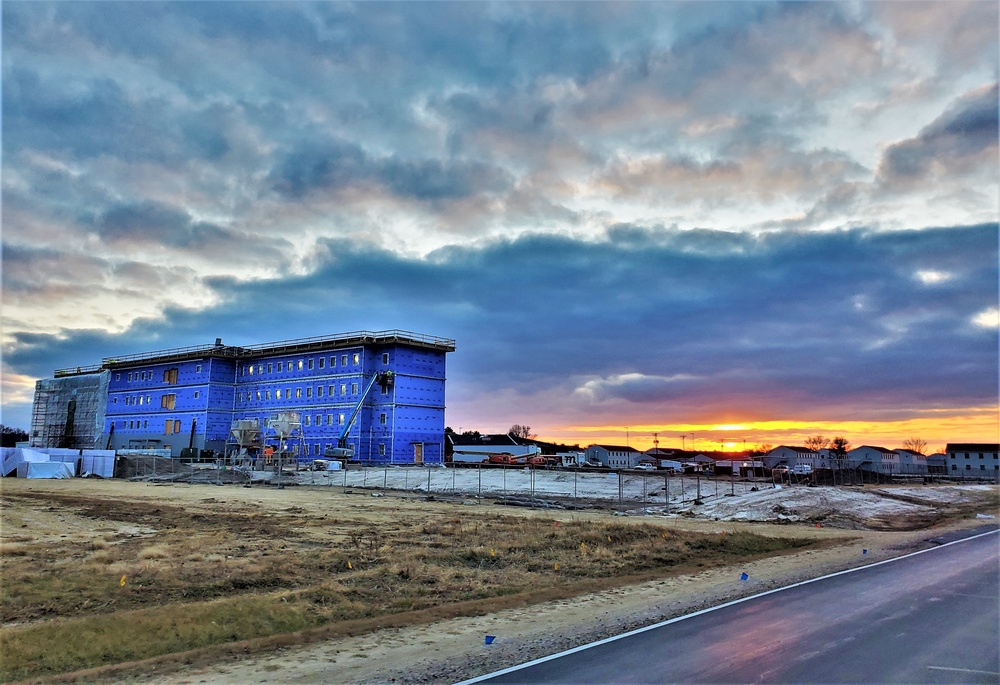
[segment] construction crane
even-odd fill
[[[335,448],[325,450],[324,456],[339,459],[349,460],[354,458],[354,448],[348,444],[348,436],[350,429],[371,389],[377,384],[384,389],[394,384],[394,373],[389,370],[375,373],[361,394],[350,415],[345,422],[337,440],[337,444]]]

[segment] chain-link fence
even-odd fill
[[[472,504],[488,499],[514,506],[541,508],[610,508],[625,513],[678,513],[695,505],[775,487],[838,486],[924,482],[997,482],[991,479],[871,473],[858,470],[827,471],[805,474],[774,472],[758,476],[687,474],[659,471],[612,471],[604,469],[543,469],[481,465],[464,467],[406,466],[356,467],[313,471],[307,463],[274,459],[268,463],[233,467],[221,461],[208,462],[148,456],[130,456],[117,458],[115,477],[146,481],[281,486],[308,486],[370,491],[377,496],[382,491],[467,500]]]
[[[667,513],[715,498],[744,494],[753,490],[773,486],[768,482],[690,474],[675,474],[663,472],[629,472],[577,469],[556,470],[477,465],[462,468],[403,467],[370,467],[344,470],[298,473],[295,481],[303,485],[336,487],[342,490],[363,489],[407,492],[480,501],[490,499],[509,505],[548,508],[610,507],[623,512]]]

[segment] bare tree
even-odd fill
[[[765,455],[773,449],[773,445],[770,443],[758,443],[753,450],[753,453],[757,455]]]
[[[829,443],[831,457],[837,465],[837,469],[841,476],[841,485],[844,481],[843,476],[843,468],[847,458],[847,454],[851,447],[850,443],[843,436],[839,436],[832,439]],[[834,484],[837,484],[835,479]]]
[[[29,436],[25,430],[0,424],[0,434],[2,434],[2,447],[15,447],[18,442],[23,442],[28,440]]]
[[[825,447],[826,447],[829,441],[821,435],[816,435],[806,439],[804,443],[811,451],[816,452]]]
[[[508,433],[513,437],[525,439],[533,439],[537,437],[537,435],[531,432],[531,428],[527,425],[515,424],[510,427]]]
[[[920,454],[924,454],[927,447],[927,442],[921,438],[916,437],[904,439],[903,446],[904,448]]]

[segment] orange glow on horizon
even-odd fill
[[[867,444],[899,449],[907,438],[919,438],[927,441],[927,454],[942,451],[948,442],[1000,442],[1000,408],[994,406],[916,411],[918,416],[898,420],[876,421],[838,421],[789,419],[717,423],[636,424],[627,426],[595,425],[556,426],[539,430],[540,439],[561,443],[575,443],[583,447],[592,444],[628,444],[636,449],[645,450],[654,447],[654,433],[658,434],[658,445],[662,448],[685,448],[691,450],[731,451],[755,448],[758,444],[783,445],[802,445],[807,437],[819,435],[829,438],[842,435],[855,447]]]

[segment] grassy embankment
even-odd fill
[[[720,566],[807,546],[810,541],[767,537],[747,533],[701,534],[676,531],[655,524],[631,520],[563,521],[462,511],[452,514],[410,512],[378,527],[363,518],[305,515],[294,507],[278,511],[229,508],[222,503],[211,515],[162,504],[66,496],[4,493],[3,499],[93,521],[99,533],[102,521],[131,522],[156,533],[96,535],[90,542],[34,541],[31,534],[5,535],[0,567],[3,576],[0,680],[45,676],[180,653],[200,650],[267,647],[461,615],[473,615],[652,578]]]

